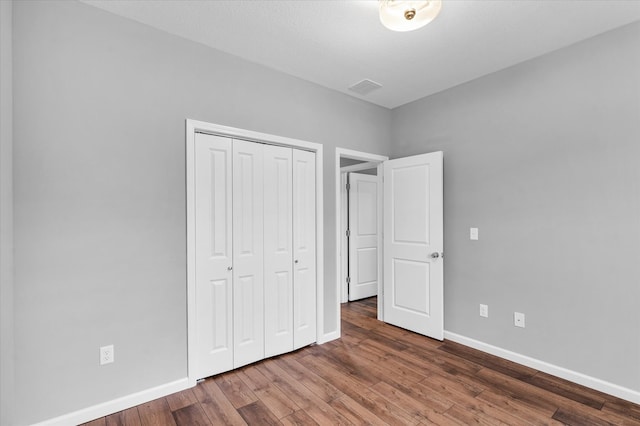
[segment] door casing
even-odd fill
[[[336,281],[337,287],[336,291],[342,303],[347,302],[347,285],[346,281],[347,273],[345,258],[346,252],[345,236],[343,226],[346,208],[346,187],[342,182],[346,183],[346,173],[360,170],[369,169],[377,165],[378,185],[378,268],[378,295],[382,295],[382,242],[382,210],[383,206],[382,181],[382,162],[388,160],[388,156],[381,155],[340,148],[336,148],[335,157],[335,180],[336,214],[335,218],[336,228]],[[341,168],[339,163],[342,158],[362,161],[367,164],[358,164]],[[382,297],[378,297],[377,316],[379,320],[383,320],[383,314]]]

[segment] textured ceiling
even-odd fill
[[[321,85],[388,108],[393,108],[601,33],[640,19],[640,1],[636,0],[443,0],[442,12],[432,23],[414,32],[398,33],[386,29],[379,22],[377,1],[279,1],[275,0],[245,1],[162,0],[158,1],[81,0],[88,4]],[[371,79],[383,87],[361,96],[347,88],[363,79]]]

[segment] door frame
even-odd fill
[[[377,316],[379,320],[383,320],[382,278],[382,228],[383,188],[382,163],[390,158],[386,156],[341,148],[335,148],[335,190],[336,214],[335,218],[336,228],[336,286],[336,292],[340,295],[339,299],[341,303],[347,302],[347,288],[346,279],[348,271],[346,269],[346,239],[342,229],[346,210],[346,186],[342,183],[346,181],[347,172],[369,169],[377,166],[378,192],[378,203],[377,207],[378,217],[378,302]],[[363,164],[357,164],[340,168],[340,162],[342,158],[363,161]]]
[[[196,360],[196,348],[197,336],[196,332],[195,291],[195,159],[195,133],[204,133],[267,144],[294,148],[314,152],[316,160],[316,301],[316,321],[317,326],[316,337],[317,343],[323,343],[335,338],[335,332],[325,333],[324,324],[324,251],[323,185],[323,148],[321,144],[294,139],[190,119],[186,119],[186,179],[187,261],[187,376],[189,386],[195,386],[197,379],[195,370]],[[336,309],[339,325],[339,301],[336,297]]]

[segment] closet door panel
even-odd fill
[[[265,356],[272,356],[288,352],[293,350],[293,253],[292,174],[292,148],[265,145],[264,150],[264,239],[265,261]]]
[[[294,288],[293,292],[294,302],[294,349],[316,342],[316,228],[315,153],[294,149],[293,154],[293,230],[294,252]]]
[[[233,306],[234,368],[239,367],[264,358],[264,294],[263,271],[264,260],[263,247],[263,145],[244,141],[233,140],[233,256],[234,260],[233,271]]]
[[[233,365],[232,296],[232,274],[228,268],[232,265],[232,144],[231,139],[205,134],[195,134],[195,198],[196,292],[197,347],[196,368],[198,378],[204,378],[231,369]]]

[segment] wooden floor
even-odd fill
[[[607,395],[449,341],[439,342],[380,322],[375,319],[376,299],[372,299],[342,305],[342,339],[325,344],[309,347],[210,378],[193,388],[91,422],[86,425],[262,425],[281,424],[288,425],[389,424],[393,425],[432,424],[444,425],[455,424],[513,425],[528,424],[612,425],[640,425],[640,406]]]

